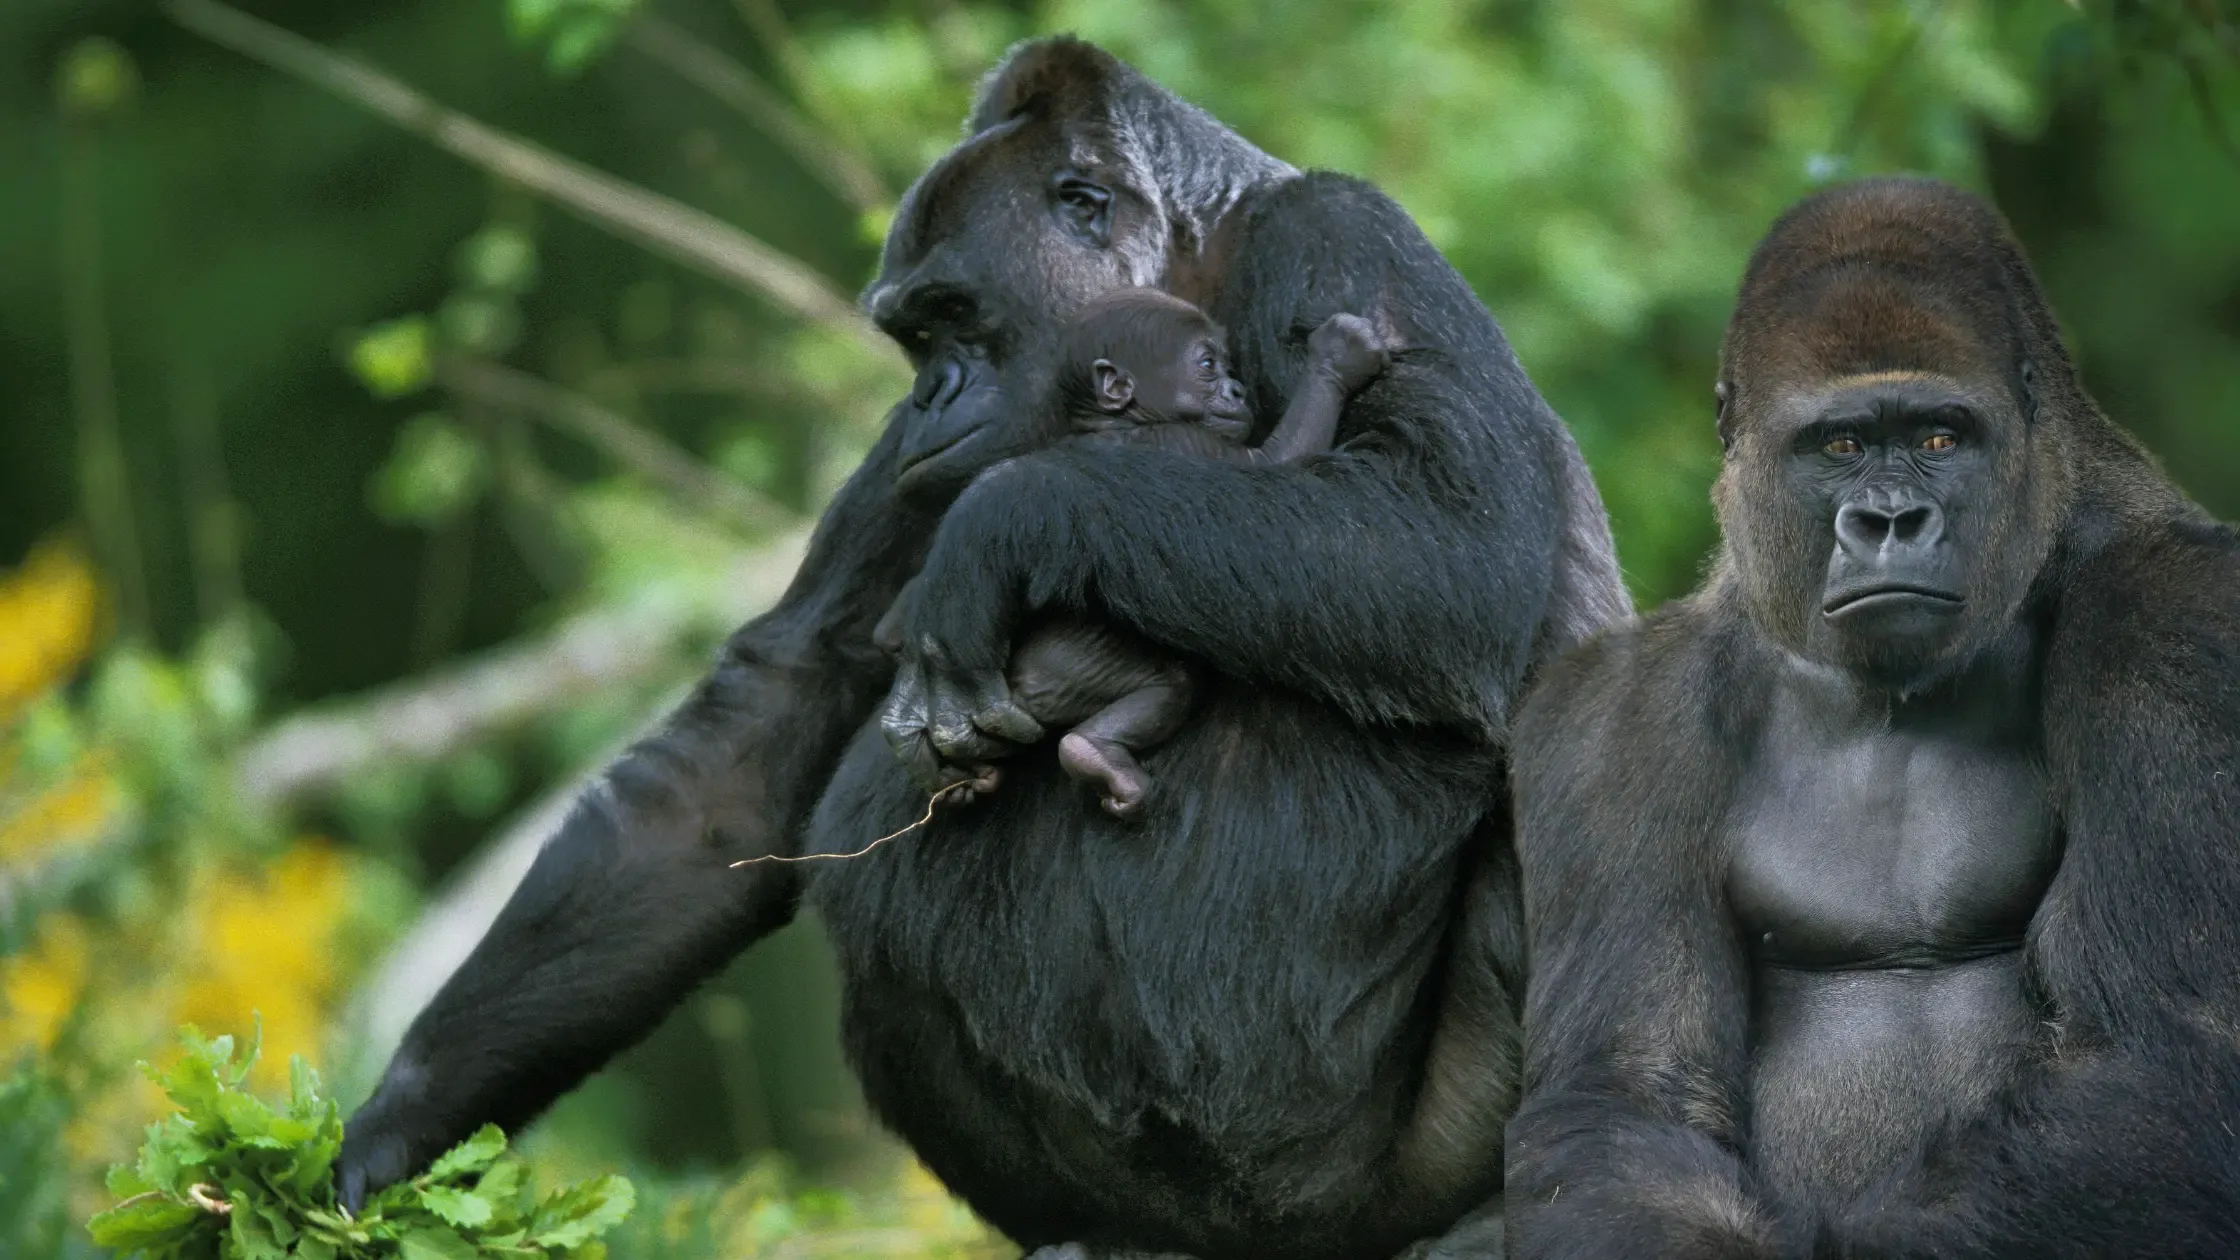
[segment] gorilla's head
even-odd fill
[[[2036,282],[1996,212],[1963,192],[1931,180],[1883,179],[1840,186],[1800,203],[1778,222],[1749,263],[1729,330],[1719,391],[1719,428],[1727,459],[1714,495],[1725,540],[1724,566],[1738,580],[1754,621],[1784,645],[1810,658],[1900,686],[1919,685],[1963,664],[2014,623],[2059,541],[2083,462],[2107,439],[2129,452],[2083,394]]]
[[[962,142],[929,169],[904,196],[886,243],[880,274],[863,295],[869,315],[908,353],[919,375],[904,411],[901,489],[915,501],[942,503],[987,465],[1046,444],[1066,432],[1045,404],[1058,357],[1058,333],[1071,315],[1090,299],[1124,285],[1189,289],[1200,265],[1217,255],[1222,221],[1248,189],[1291,170],[1090,43],[1058,37],[1018,46],[985,81]]]

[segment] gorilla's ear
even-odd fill
[[[2037,374],[2034,361],[2025,356],[2020,363],[2018,372],[2022,396],[2024,419],[2027,424],[2035,424],[2040,418],[2040,402],[2037,384]]]
[[[1098,358],[1091,366],[1092,385],[1094,400],[1099,409],[1109,414],[1117,414],[1126,410],[1134,402],[1134,383],[1129,373],[1108,359]]]
[[[1069,36],[1057,36],[1019,43],[983,81],[976,104],[967,123],[968,133],[975,134],[1014,118],[1030,114],[1059,120],[1108,116],[1113,86],[1129,71],[1123,63],[1094,44]]]
[[[1714,385],[1716,431],[1723,450],[1731,449],[1732,436],[1729,418],[1729,410],[1732,388],[1728,380],[1720,379]]]

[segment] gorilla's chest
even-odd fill
[[[2028,747],[1968,729],[1891,730],[1824,736],[1795,723],[1779,723],[1778,737],[1768,741],[1734,815],[1736,847],[1728,885],[1735,913],[1761,964],[1814,968],[1932,966],[2017,947],[2053,872],[2059,851],[2044,783]]]
[[[1731,907],[1753,957],[1749,1155],[1780,1202],[1835,1205],[1872,1184],[1929,1133],[1981,1106],[2030,1048],[2040,1025],[2024,987],[2021,946],[2059,861],[2059,832],[2029,730],[2031,709],[1997,693],[1990,704],[1940,713],[1831,712],[1825,697],[1778,691],[1730,816],[1734,854],[1727,881]]]

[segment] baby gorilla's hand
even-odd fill
[[[1373,325],[1361,317],[1346,312],[1329,316],[1308,338],[1310,365],[1333,376],[1349,395],[1383,374],[1389,363],[1389,347]]]

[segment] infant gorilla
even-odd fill
[[[1280,423],[1257,448],[1243,445],[1254,427],[1240,384],[1231,374],[1225,333],[1197,306],[1154,289],[1123,289],[1092,302],[1067,326],[1054,385],[1053,418],[1072,432],[1070,440],[1145,444],[1250,465],[1276,465],[1329,449],[1346,400],[1386,369],[1389,347],[1368,321],[1352,314],[1334,314],[1308,337],[1308,361]],[[1064,617],[1035,626],[1015,648],[1007,673],[1016,702],[1044,727],[1073,727],[1059,742],[1059,762],[1071,777],[1098,787],[1107,812],[1124,820],[1139,816],[1151,784],[1136,755],[1170,739],[1191,711],[1197,687],[1193,667],[1131,633],[1086,620]],[[874,639],[891,654],[899,651],[901,611],[918,590],[914,578],[879,623]],[[951,798],[967,800],[996,786],[997,771],[985,766]]]

